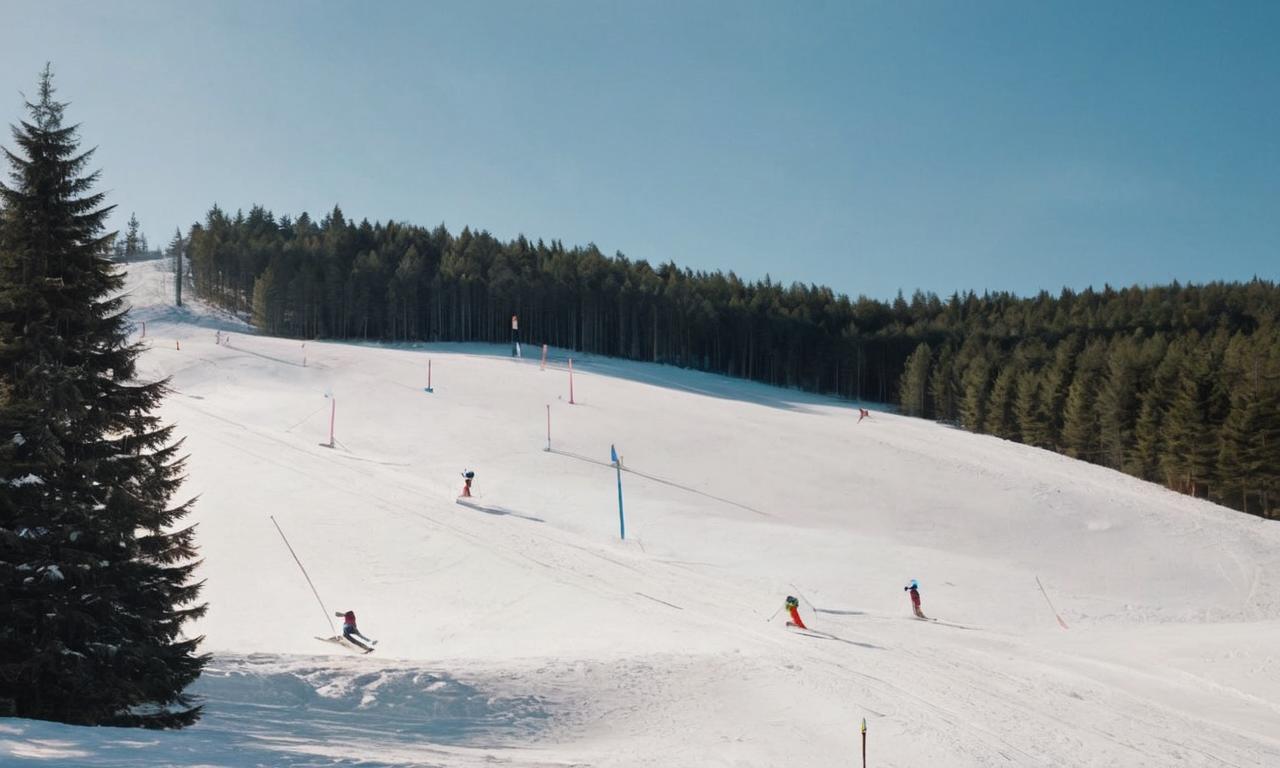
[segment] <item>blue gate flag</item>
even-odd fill
[[[611,444],[611,459],[615,466],[617,477],[618,501],[619,510],[620,538],[625,541],[625,522],[623,508],[623,501],[621,481],[621,467],[616,450],[615,446]]]

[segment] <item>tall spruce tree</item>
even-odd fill
[[[140,346],[129,344],[121,278],[107,257],[114,235],[104,233],[104,195],[92,192],[98,173],[85,173],[92,151],[80,152],[76,126],[63,123],[64,104],[55,101],[51,72],[46,66],[35,102],[26,104],[30,117],[12,129],[15,151],[4,150],[11,169],[9,184],[0,184],[5,213],[0,230],[0,526],[0,696],[17,716],[74,723],[178,727],[196,721],[202,708],[184,692],[208,660],[196,652],[200,639],[182,636],[182,625],[204,612],[193,576],[196,552],[192,527],[178,527],[191,503],[168,504],[181,481],[180,441],[152,413],[167,390],[166,382],[139,383],[134,376]]]
[[[1118,339],[1112,346],[1105,364],[1103,380],[1097,394],[1098,424],[1100,430],[1101,452],[1099,462],[1113,468],[1121,468],[1134,443],[1134,432],[1141,406],[1139,395],[1144,374],[1141,365],[1139,340],[1130,338]]]
[[[980,351],[969,363],[961,380],[961,391],[960,414],[963,427],[971,431],[982,432],[985,422],[991,385],[991,361]]]
[[[175,276],[175,306],[182,306],[182,292],[184,271],[183,256],[186,245],[180,229],[176,229],[174,236],[166,250],[166,255],[173,260],[173,264]]]
[[[912,416],[924,416],[926,411],[926,387],[932,355],[929,345],[922,342],[906,360],[905,369],[900,386],[900,400],[904,414]]]
[[[1234,369],[1233,385],[1230,390],[1230,409],[1222,425],[1217,475],[1222,480],[1216,494],[1224,501],[1238,506],[1245,511],[1265,515],[1269,512],[1268,500],[1280,479],[1280,371],[1270,372],[1273,365],[1280,367],[1280,349],[1275,349],[1276,333],[1263,331],[1251,339],[1239,336],[1233,339],[1227,356],[1231,363],[1222,367]]]
[[[929,392],[934,408],[934,418],[942,422],[953,423],[959,418],[957,399],[957,386],[955,380],[954,360],[955,356],[951,344],[942,346],[938,359],[930,374]]]
[[[1026,444],[1038,447],[1048,447],[1052,442],[1051,423],[1043,402],[1042,377],[1038,371],[1023,370],[1019,375],[1016,387],[1015,404],[1014,408],[1021,441]]]
[[[1082,345],[1080,338],[1074,334],[1059,342],[1054,348],[1052,362],[1045,368],[1041,391],[1041,396],[1048,423],[1049,441],[1044,447],[1062,451],[1063,443],[1062,434],[1068,397]]]
[[[124,243],[124,253],[125,259],[130,261],[136,259],[142,252],[144,248],[143,241],[140,234],[140,225],[135,213],[131,213],[130,217],[127,223],[127,228]]]
[[[1141,394],[1139,412],[1134,431],[1134,443],[1125,462],[1140,477],[1174,487],[1174,481],[1165,471],[1163,458],[1168,450],[1168,438],[1165,422],[1176,390],[1181,367],[1185,359],[1185,345],[1181,343],[1166,344],[1158,337],[1150,344],[1161,349],[1163,356],[1152,372],[1150,383]]]
[[[1100,420],[1098,409],[1098,396],[1105,367],[1107,352],[1105,342],[1099,339],[1088,343],[1080,354],[1068,392],[1063,412],[1062,445],[1068,455],[1097,463],[1103,463]]]
[[[991,387],[985,421],[985,432],[1005,439],[1018,440],[1022,435],[1017,421],[1016,408],[1017,385],[1020,369],[1015,361],[1009,360],[995,377]]]
[[[1161,456],[1162,467],[1177,489],[1194,496],[1207,495],[1213,482],[1219,453],[1217,435],[1211,416],[1213,393],[1212,366],[1208,353],[1198,350],[1188,355],[1182,368],[1165,424],[1168,450]]]

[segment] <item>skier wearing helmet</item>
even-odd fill
[[[918,583],[916,579],[912,579],[908,585],[904,587],[904,591],[908,591],[910,596],[915,617],[922,619],[928,619],[923,613],[921,608],[919,591],[918,590]]]
[[[799,604],[797,599],[793,596],[788,596],[785,601],[785,605],[792,619],[787,623],[801,629],[807,629],[798,612],[798,608]]]

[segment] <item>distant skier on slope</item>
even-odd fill
[[[903,590],[909,592],[914,614],[917,618],[924,619],[929,618],[922,613],[917,579],[912,579],[909,585],[905,586]]]
[[[473,471],[467,470],[462,473],[464,480],[464,485],[460,494],[460,498],[469,498],[472,496],[471,489],[475,474]]]
[[[801,629],[807,629],[798,612],[799,601],[793,595],[786,598],[785,606],[789,613],[791,618],[787,625],[794,626]]]
[[[377,640],[372,640],[359,632],[354,611],[337,611],[335,615],[343,618],[343,638],[368,652],[373,650],[372,645],[376,644]],[[355,638],[360,638],[369,644],[366,645]]]
[[[858,421],[859,424],[863,419],[871,417],[868,410],[864,408],[859,408],[860,413]]]

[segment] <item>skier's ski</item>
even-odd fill
[[[813,637],[817,637],[825,639],[839,639],[829,633],[811,628],[806,626],[802,627],[790,621],[786,621],[786,627],[798,634],[807,634]]]
[[[837,639],[831,635],[806,628],[802,628],[789,621],[786,626],[792,630],[794,634],[810,637],[817,639]]]
[[[959,624],[947,621],[943,621],[932,617],[923,618],[917,617],[911,617],[917,620],[928,621],[936,623],[940,626],[950,627],[965,630],[977,630],[982,629],[979,627],[971,626]]]
[[[367,654],[373,651],[377,641],[371,641],[370,647],[366,649],[358,646],[351,642],[337,636],[327,637],[315,636],[315,639],[325,642],[335,644],[357,653]]]

